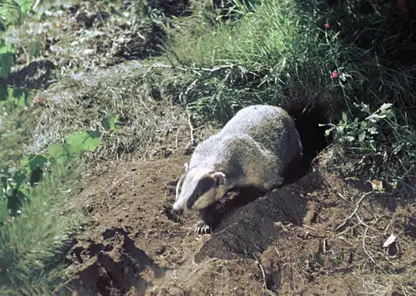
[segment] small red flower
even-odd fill
[[[330,28],[330,24],[326,23],[323,25],[325,29],[326,29]]]
[[[339,77],[340,73],[337,71],[332,71],[331,76],[332,79],[337,79]]]

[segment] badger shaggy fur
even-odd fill
[[[291,165],[295,165],[302,160],[302,145],[293,120],[286,111],[279,107],[264,105],[253,105],[242,109],[223,127],[221,131],[202,142],[195,148],[189,164],[185,162],[183,171],[176,188],[176,200],[171,211],[178,216],[198,209],[204,217],[203,210],[222,198],[228,190],[239,189],[248,186],[253,186],[265,191],[269,191],[282,185],[284,181],[284,174],[289,170]],[[212,228],[202,220],[195,225],[195,232],[202,233],[207,232]]]

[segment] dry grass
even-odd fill
[[[98,70],[94,72],[75,75],[69,71],[61,76],[55,87],[46,91],[43,95],[48,102],[38,120],[34,137],[35,141],[28,149],[34,152],[38,152],[57,140],[75,131],[86,129],[99,129],[102,133],[103,145],[96,154],[97,158],[110,159],[116,159],[127,153],[133,158],[142,159],[155,155],[166,137],[181,127],[186,130],[188,123],[187,115],[184,110],[171,105],[165,101],[155,101],[150,98],[149,91],[140,74],[141,68],[133,69],[138,63],[132,62],[127,64],[120,64],[104,71]],[[106,129],[103,125],[103,119],[119,117],[115,130]]]

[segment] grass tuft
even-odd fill
[[[219,22],[214,26],[198,14],[187,17],[167,33],[170,37],[167,49],[169,59],[178,68],[183,67],[187,69],[187,75],[194,73],[184,84],[186,103],[196,105],[199,112],[209,108],[208,116],[218,119],[224,116],[223,121],[228,120],[230,115],[245,105],[259,102],[284,105],[290,108],[294,105],[324,105],[329,121],[336,120],[340,117],[339,106],[350,108],[351,102],[377,104],[392,100],[400,107],[414,106],[415,96],[413,90],[415,83],[414,68],[403,66],[399,68],[381,61],[375,53],[367,51],[352,44],[345,45],[339,37],[343,32],[331,27],[326,29],[316,25],[321,21],[317,15],[300,10],[294,1],[274,0],[272,1],[258,1],[258,5],[248,7],[237,1],[234,13],[238,13],[240,17],[230,22]],[[331,75],[336,70],[341,76],[335,80]]]
[[[42,182],[37,186],[28,191],[28,200],[24,202],[17,217],[6,219],[0,227],[0,294],[4,295],[21,291],[52,291],[62,280],[62,270],[65,251],[72,241],[71,235],[77,231],[84,220],[84,216],[71,201],[74,194],[79,186],[81,167],[74,165],[69,168],[55,168],[49,175],[45,176]]]

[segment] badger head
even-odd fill
[[[183,172],[178,182],[176,189],[176,200],[171,211],[176,215],[181,215],[195,210],[199,210],[207,207],[222,198],[226,191],[226,177],[224,173],[220,172],[213,172],[208,169],[200,168],[196,167],[189,169],[188,164],[185,163]]]

